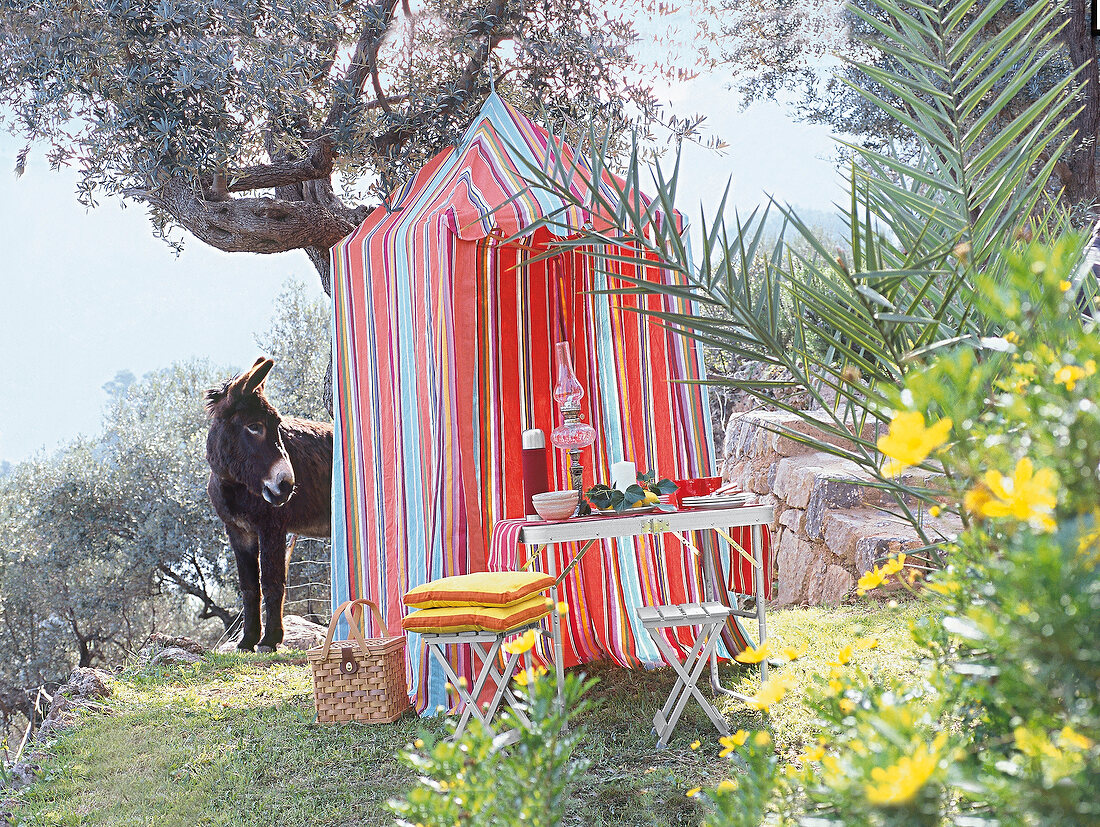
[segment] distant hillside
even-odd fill
[[[847,246],[844,242],[849,233],[840,210],[822,210],[794,205],[790,208],[795,215],[821,238],[827,241],[829,246]],[[785,221],[783,214],[774,204],[768,212],[765,234],[767,238],[774,240],[783,228]],[[737,216],[743,222],[748,220],[753,210],[738,209],[736,213],[732,210],[728,211],[726,221],[727,231],[732,231],[736,226]],[[696,246],[699,242],[698,227],[692,224],[692,241]],[[789,239],[796,237],[798,233],[788,226],[786,234]],[[762,213],[764,209],[763,204],[757,212]]]

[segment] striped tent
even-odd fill
[[[668,308],[673,299],[594,293],[616,285],[616,273],[577,252],[531,261],[555,240],[544,227],[523,232],[541,216],[562,213],[563,204],[547,192],[528,190],[522,174],[527,164],[544,165],[553,149],[546,133],[493,94],[456,148],[441,152],[333,251],[335,427],[332,600],[368,597],[378,602],[391,629],[400,629],[403,592],[430,579],[487,569],[492,526],[502,519],[522,517],[521,431],[539,426],[548,434],[558,421],[553,399],[553,343],[569,340],[585,395],[582,405],[598,436],[593,448],[585,452],[586,486],[606,479],[608,465],[625,458],[673,479],[711,474],[712,435],[702,386],[677,383],[701,375],[700,355],[690,343],[628,309],[643,300],[652,309]],[[609,541],[588,553],[564,596],[570,607],[565,632],[567,664],[607,658],[627,666],[660,663],[660,656],[633,616],[638,605],[693,601],[700,593],[698,566],[676,542],[638,538]],[[409,635],[409,684],[422,711],[446,703],[443,674],[424,655],[417,635]],[[558,487],[566,487],[565,457],[551,448]],[[572,228],[599,217],[565,210]],[[471,674],[462,651],[451,654],[461,674]],[[506,553],[495,565],[511,565]],[[655,269],[647,277],[668,278]]]

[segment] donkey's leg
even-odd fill
[[[260,616],[260,592],[259,547],[257,535],[232,527],[227,527],[227,531],[236,561],[243,602],[243,636],[237,648],[242,651],[252,651],[261,635]]]
[[[259,642],[259,651],[274,651],[282,641],[284,633],[282,618],[288,562],[285,532],[267,531],[260,534],[260,582],[264,605],[264,636]]]

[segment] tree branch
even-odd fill
[[[167,213],[176,222],[205,243],[227,252],[275,253],[310,247],[329,248],[354,230],[369,211],[368,207],[347,208],[334,196],[325,203],[283,200],[269,197],[239,198],[213,202],[204,200],[194,187],[177,178],[172,178],[157,190],[125,190],[123,195],[141,200]],[[315,181],[322,186],[310,189],[331,190],[331,182]]]
[[[376,4],[368,9],[364,14],[363,26],[344,79],[350,92],[348,97],[335,101],[325,121],[326,128],[330,128],[346,116],[353,106],[365,106],[358,99],[371,75],[383,39],[393,21],[399,0],[379,0]],[[388,104],[390,100],[379,96],[375,104],[389,113]]]
[[[472,47],[471,55],[456,85],[446,94],[438,96],[434,102],[426,104],[415,116],[395,125],[370,141],[376,151],[383,153],[406,142],[418,132],[421,126],[430,120],[435,121],[448,118],[477,90],[478,80],[491,52],[506,36],[504,29],[508,4],[507,0],[496,0],[486,11],[486,16],[496,21],[482,32],[471,32],[471,39],[479,41],[479,45]]]
[[[160,572],[184,592],[199,599],[203,605],[203,611],[200,616],[204,619],[215,617],[222,621],[227,630],[235,618],[231,612],[216,604],[212,598],[204,590],[195,586],[165,565],[161,564],[156,567]]]
[[[238,170],[231,171],[226,177],[224,192],[219,194],[215,181],[213,200],[226,200],[229,193],[266,189],[330,177],[333,169],[333,142],[331,138],[323,137],[312,142],[306,155],[298,159],[288,160],[279,159],[269,164],[248,166]]]

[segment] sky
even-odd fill
[[[288,278],[299,278],[316,296],[324,296],[313,267],[301,251],[267,256],[223,253],[185,236],[185,251],[177,257],[165,243],[154,238],[143,208],[108,200],[88,211],[75,200],[77,175],[71,169],[53,173],[40,153],[34,152],[23,177],[13,175],[19,142],[4,133],[0,142],[0,462],[17,462],[55,449],[79,435],[97,433],[108,398],[102,387],[122,370],[140,375],[197,356],[235,369],[249,365],[259,354],[253,335],[268,329],[277,295]],[[795,205],[824,211],[841,198],[842,180],[832,164],[833,142],[826,127],[794,123],[779,105],[759,102],[742,111],[739,98],[725,88],[721,76],[704,76],[661,92],[673,112],[706,114],[708,127],[731,146],[721,155],[694,145],[684,149],[680,210],[697,216],[699,201],[714,210],[731,175],[733,203],[744,211],[766,199],[766,194]]]

